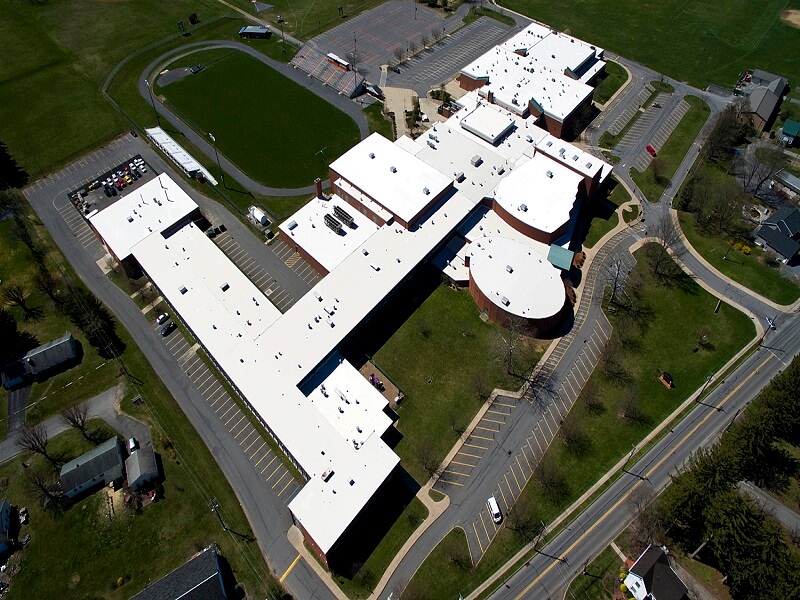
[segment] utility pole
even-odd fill
[[[209,502],[209,507],[213,513],[217,516],[223,529],[223,530],[227,531],[228,529],[223,520],[219,511],[219,506],[218,502],[216,498],[212,498]]]
[[[212,141],[219,170],[220,174],[221,181],[224,187],[227,189],[224,179],[224,173],[222,169],[216,145],[216,140],[213,134],[209,132],[209,136]]]
[[[149,95],[154,112],[154,113],[156,117],[158,126],[161,127],[160,122],[160,118],[156,109],[153,96],[152,93],[151,87],[148,80],[146,79],[145,78],[145,83],[148,90]]]

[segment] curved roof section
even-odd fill
[[[506,312],[527,319],[546,319],[556,314],[563,308],[566,297],[566,291],[558,270],[545,257],[526,245],[504,237],[495,236],[484,238],[470,245],[470,274],[475,284],[488,299]]]
[[[574,205],[583,176],[537,152],[531,160],[519,166],[500,182],[495,191],[495,200],[508,212],[520,221],[542,232],[553,233],[570,220],[570,213]]]

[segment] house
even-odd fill
[[[227,600],[229,596],[221,571],[220,558],[214,545],[201,552],[184,564],[132,597],[132,600]]]
[[[159,476],[158,466],[155,453],[151,447],[147,446],[136,450],[132,452],[125,462],[125,470],[127,474],[128,486],[134,491],[139,491],[143,489],[147,483],[156,480]]]
[[[743,122],[748,123],[759,130],[763,130],[771,121],[777,110],[788,87],[788,81],[783,77],[756,68],[751,74],[747,72],[744,81],[737,86],[736,92],[749,97],[749,108],[743,112],[740,118]]]
[[[636,600],[688,600],[688,591],[686,586],[671,568],[665,550],[657,546],[650,545],[634,563],[624,580],[625,585]]]
[[[779,141],[787,146],[792,146],[800,140],[800,122],[788,118],[784,123],[779,137]]]
[[[18,530],[18,521],[15,508],[5,498],[0,501],[0,555],[12,551],[14,547]]]
[[[766,219],[756,234],[756,242],[760,245],[770,248],[782,257],[785,263],[792,262],[800,251],[800,209],[784,207],[776,211]]]
[[[77,344],[71,333],[67,332],[62,337],[29,351],[24,357],[2,368],[2,385],[7,389],[12,389],[20,387],[29,383],[35,379],[45,379],[60,370],[66,369],[78,361]]]
[[[123,478],[123,465],[122,446],[117,438],[113,437],[84,454],[64,465],[61,470],[60,479],[62,489],[68,498],[74,498],[86,491],[96,487],[119,483]]]

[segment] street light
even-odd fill
[[[282,40],[283,46],[283,50],[284,58],[286,55],[286,46],[284,30],[284,21],[283,17],[279,15],[278,18],[278,23],[280,24],[281,28]]]
[[[155,105],[154,100],[149,82],[146,78],[145,80],[146,86],[147,87],[152,106],[157,120],[158,125],[160,128],[160,118]]]
[[[216,140],[213,134],[209,132],[209,136],[212,141],[218,166],[223,187],[226,187],[224,179],[224,173],[221,167],[220,161],[216,145]]]

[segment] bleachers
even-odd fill
[[[305,44],[289,63],[293,66],[318,80],[325,85],[334,89],[339,93],[348,97],[352,98],[361,93],[365,79],[354,71],[346,71],[330,63],[325,54]]]

